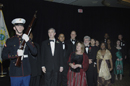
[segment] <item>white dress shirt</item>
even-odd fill
[[[72,41],[72,38],[71,41],[73,44],[74,46],[75,42],[76,41]]]
[[[65,45],[63,41],[62,44],[63,42],[63,51],[65,49]]]
[[[50,41],[50,46],[51,44],[50,48],[51,47],[52,56],[54,56],[55,44],[55,40],[54,38],[54,42]]]
[[[88,47],[85,48],[85,49],[88,54],[89,48],[89,44]]]

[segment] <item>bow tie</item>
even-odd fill
[[[64,44],[66,43],[61,43]]]
[[[54,42],[54,40],[49,40],[50,42]]]
[[[72,41],[76,41],[74,40],[72,39]]]
[[[89,46],[85,46],[85,48],[89,48]]]

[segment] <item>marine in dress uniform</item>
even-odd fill
[[[2,52],[2,58],[4,59],[8,59],[12,60],[10,62],[10,69],[9,73],[11,82],[11,86],[29,86],[30,81],[30,77],[31,71],[30,64],[28,56],[29,51],[30,49],[30,52],[34,55],[38,54],[37,53],[37,51],[31,40],[30,41],[28,35],[24,34],[23,35],[24,26],[23,26],[25,23],[26,22],[25,19],[21,18],[17,18],[13,20],[12,23],[14,25],[13,29],[15,30],[16,35],[11,38],[7,39],[7,40]],[[19,56],[22,56],[23,57],[21,61],[21,66],[19,67],[15,66],[15,64],[18,57],[19,59]],[[19,50],[20,44],[23,41],[21,40],[25,40],[26,44],[26,46],[24,50],[24,51],[20,49]]]

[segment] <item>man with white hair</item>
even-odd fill
[[[90,43],[91,38],[89,36],[85,36],[84,39],[85,51],[88,56],[89,51]]]
[[[94,66],[94,62],[96,59],[97,47],[93,45],[90,45],[91,39],[89,36],[85,36],[84,38],[85,52],[88,56],[89,60],[89,67],[87,71],[86,72],[87,77],[85,78],[87,78],[88,86],[94,86],[95,83],[95,86],[97,82],[95,82],[94,78],[95,76],[94,75],[95,71],[94,73],[95,67]]]

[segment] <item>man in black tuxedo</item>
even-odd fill
[[[96,74],[95,70],[94,63],[96,59],[97,50],[98,50],[96,46],[91,46],[90,44],[91,38],[89,36],[85,36],[84,38],[85,52],[88,56],[89,60],[89,67],[86,73],[87,77],[85,78],[87,78],[88,86],[93,86],[97,84],[96,80],[95,79],[95,72]]]
[[[72,52],[75,52],[76,48],[76,44],[77,42],[76,38],[77,34],[76,36],[76,31],[71,31],[70,37],[71,36],[70,40],[67,40],[66,43],[70,45],[71,45],[72,49]]]
[[[84,39],[85,51],[85,52],[88,56],[89,51],[90,43],[91,38],[89,36],[85,36]],[[90,59],[89,58],[89,60],[90,60]]]
[[[63,60],[62,47],[61,43],[57,42],[55,38],[56,33],[54,28],[50,28],[48,31],[49,40],[46,40],[42,42],[41,52],[42,62],[42,70],[44,74],[45,72],[45,86],[57,86],[58,79],[58,75],[59,71],[62,72],[63,70]]]
[[[108,37],[109,39],[109,37],[108,33],[105,33],[104,37],[104,41],[106,44]]]
[[[64,86],[67,86],[67,78],[68,66],[67,62],[69,58],[69,56],[72,50],[69,44],[68,46],[65,41],[65,37],[64,34],[60,33],[62,34],[59,34],[58,38],[60,43],[62,44],[63,52],[63,67],[64,69],[62,73],[59,73],[58,84],[58,86],[62,86],[60,85]]]

